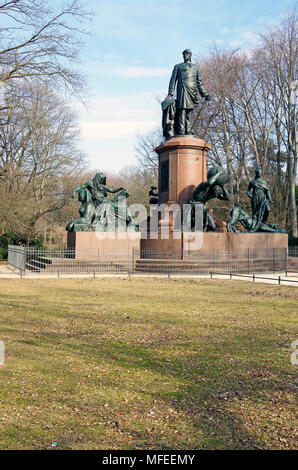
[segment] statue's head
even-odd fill
[[[105,186],[106,182],[106,176],[102,173],[98,173],[94,176],[93,181],[96,184],[104,184]]]
[[[191,59],[192,53],[190,49],[185,49],[182,53],[184,61],[192,60]]]
[[[210,168],[207,173],[207,180],[208,180],[214,176],[217,175],[219,175],[216,181],[217,183],[218,184],[222,186],[223,185],[227,183],[228,179],[228,175],[227,170],[222,167],[217,166]]]
[[[258,178],[262,176],[262,172],[261,168],[257,167],[255,170],[255,176]]]
[[[223,192],[222,187],[218,185],[214,185],[213,188],[214,193],[216,198],[220,198],[218,197],[223,196]]]

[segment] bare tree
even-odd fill
[[[276,119],[276,124],[275,128],[279,146],[284,144],[287,154],[287,176],[288,198],[288,222],[291,236],[298,237],[296,194],[295,194],[297,170],[297,96],[298,84],[297,80],[298,48],[297,15],[295,10],[287,13],[279,24],[273,28],[269,29],[262,37],[263,60],[268,71],[267,76],[268,81],[274,89],[280,103],[280,107]]]
[[[164,141],[161,129],[157,129],[145,134],[139,135],[137,139],[136,156],[141,168],[145,169],[153,173],[153,174],[157,179],[158,167],[158,155],[154,149]]]
[[[206,87],[210,92],[212,96],[212,100],[209,105],[205,109],[197,123],[196,133],[203,137],[212,145],[212,149],[208,155],[209,164],[221,165],[227,168],[229,179],[228,185],[232,200],[239,187],[245,167],[245,157],[247,145],[246,138],[246,133],[243,116],[241,116],[238,108],[239,86],[239,80],[238,75],[245,65],[245,59],[235,50],[219,50],[215,45],[206,58],[200,60],[202,73]]]
[[[294,33],[295,25],[295,13],[291,13],[281,25],[270,31],[269,37],[263,37],[262,45],[253,49],[249,55],[244,52],[213,49],[205,60],[200,61],[206,87],[213,92],[213,99],[209,107],[205,109],[198,123],[198,133],[204,137],[213,147],[208,156],[209,162],[226,166],[230,177],[230,192],[232,188],[239,203],[239,195],[242,191],[241,205],[247,201],[243,191],[252,171],[255,166],[261,167],[265,177],[273,188],[274,205],[272,215],[278,217],[277,221],[284,225],[288,213],[288,225],[293,236],[297,227],[295,200],[295,184],[297,168],[296,143],[297,139],[296,126],[297,104],[293,96],[298,82],[294,80],[297,64],[297,33]],[[287,211],[284,210],[284,202],[289,199]],[[285,152],[287,152],[287,161],[285,166]]]
[[[12,110],[8,123],[0,128],[0,164],[6,171],[0,183],[3,194],[6,194],[5,200],[1,199],[1,213],[0,222],[12,230],[16,230],[24,235],[28,242],[36,231],[38,221],[47,214],[62,208],[70,199],[70,190],[66,178],[81,169],[84,156],[78,148],[78,131],[74,115],[70,110],[46,85],[34,84],[24,86],[22,92],[7,96],[7,100]]]
[[[0,82],[6,83],[32,79],[37,77],[42,80],[52,81],[64,86],[73,93],[79,96],[83,82],[81,73],[72,68],[72,65],[78,62],[78,52],[81,45],[81,39],[83,31],[82,26],[83,22],[89,15],[82,6],[80,0],[73,0],[65,7],[57,8],[47,0],[8,0],[0,3],[0,40],[1,44],[0,55]]]

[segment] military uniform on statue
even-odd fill
[[[171,106],[173,102],[172,100],[176,89],[177,98],[175,104],[175,121],[174,130],[176,135],[189,135],[193,133],[191,118],[193,109],[199,105],[198,93],[207,100],[210,100],[210,95],[205,90],[203,86],[198,65],[191,63],[191,57],[192,53],[189,49],[185,49],[182,54],[183,54],[184,62],[176,65],[174,67],[170,81],[168,95],[164,103],[168,102]],[[167,135],[166,138],[172,137],[172,135]]]

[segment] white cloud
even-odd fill
[[[123,137],[122,139],[114,140],[108,138],[99,142],[95,140],[88,140],[85,145],[86,152],[89,157],[89,162],[90,168],[102,171],[114,172],[126,166],[134,165],[137,163],[135,155],[134,143],[131,138],[127,138]]]
[[[231,32],[230,28],[226,27],[225,27],[221,29],[220,32],[222,34],[230,34]]]
[[[171,69],[167,67],[146,67],[135,65],[123,65],[120,60],[110,60],[104,61],[88,60],[88,72],[92,71],[94,73],[102,75],[114,76],[122,78],[133,78],[150,77],[152,78],[157,77],[161,77],[170,74]]]
[[[244,44],[243,43],[241,40],[232,40],[234,41],[229,41],[229,43],[228,43],[230,47],[234,48],[235,47],[239,47]]]
[[[248,47],[257,43],[259,39],[259,35],[253,31],[238,31],[238,33],[234,35],[236,37],[232,40],[228,40],[227,38],[224,40],[220,39],[216,39],[206,38],[203,42],[206,44],[211,45],[216,44],[220,46],[226,44],[233,48],[240,48],[238,47],[244,48]],[[231,30],[227,27],[226,27],[219,31],[222,34],[230,34]]]
[[[247,49],[249,47],[257,43],[259,39],[259,35],[256,33],[252,31],[242,31],[242,32],[238,34],[236,39],[231,41],[228,43],[230,47],[239,47]]]
[[[83,138],[88,139],[96,140],[100,141],[100,140],[109,138],[118,140],[119,139],[130,136],[132,137],[137,135],[138,132],[143,132],[148,131],[156,126],[156,121],[152,120],[143,121],[141,120],[131,121],[117,120],[111,121],[95,120],[89,121],[84,119],[81,123],[81,129]]]
[[[259,37],[260,36],[256,33],[252,31],[244,31],[241,35],[243,38],[244,39],[254,43],[258,41]]]
[[[161,111],[160,106],[156,99],[156,95],[152,93],[136,93],[127,95],[96,97],[92,100],[92,104],[87,111],[82,109],[80,122],[81,134],[84,140],[84,145],[91,165],[94,169],[99,165],[107,169],[119,168],[125,165],[135,163],[134,153],[134,147],[137,141],[137,134],[141,133],[145,133],[161,125]],[[104,162],[100,162],[102,154],[104,157]]]
[[[210,45],[216,44],[220,45],[224,44],[224,41],[221,39],[215,39],[207,38],[203,40],[203,43]]]
[[[168,68],[159,67],[155,68],[153,67],[149,68],[143,67],[135,67],[129,66],[125,67],[123,66],[118,66],[120,67],[116,67],[110,72],[114,75],[120,76],[125,78],[146,77],[159,77],[167,75],[170,73],[170,69]]]
[[[144,92],[142,93],[129,93],[125,95],[116,95],[96,96],[92,99],[92,103],[87,110],[81,110],[81,115],[83,119],[94,120],[121,120],[126,121],[131,120],[135,121],[139,120],[156,119],[160,113],[160,106],[156,98],[156,94],[149,92]]]

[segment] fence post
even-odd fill
[[[168,268],[168,278],[170,278],[170,270]]]
[[[281,279],[279,275],[278,277],[278,283],[280,286],[281,283]]]
[[[255,282],[255,274],[253,272],[253,282]]]
[[[24,258],[23,265],[23,272],[25,275],[26,271],[27,255],[27,247],[24,247],[24,256],[23,260]]]
[[[230,272],[230,279],[232,279],[232,272]]]
[[[132,251],[132,265],[131,269],[133,275],[134,272],[134,268],[135,258],[135,249],[133,246]]]
[[[213,275],[212,271],[210,271],[210,277],[212,280]]]

